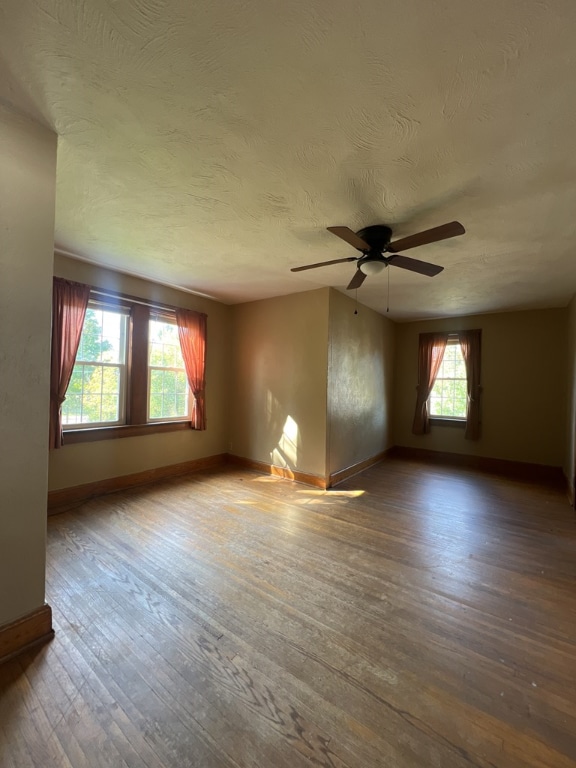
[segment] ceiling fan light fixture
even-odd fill
[[[380,261],[369,260],[363,262],[359,265],[359,269],[366,275],[374,275],[379,273],[388,266],[386,262]]]

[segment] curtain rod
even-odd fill
[[[119,301],[124,300],[133,303],[149,307],[149,308],[173,312],[178,308],[187,309],[182,307],[177,307],[172,305],[156,302],[147,301],[142,299],[118,292],[110,290],[104,290],[94,286],[90,286],[91,293],[108,298],[112,298]]]

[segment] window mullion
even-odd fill
[[[135,304],[132,309],[131,318],[131,350],[129,372],[129,390],[127,420],[127,424],[147,424],[148,371],[148,324],[150,312],[149,308],[143,305]]]

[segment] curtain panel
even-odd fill
[[[90,294],[90,286],[58,278],[53,278],[53,285],[51,366],[50,385],[49,449],[57,449],[62,447],[62,434],[61,409],[71,377],[81,336]]]
[[[418,435],[427,434],[430,430],[428,404],[428,400],[436,379],[444,354],[448,339],[448,333],[422,333],[419,337],[418,380],[416,406],[413,423],[412,432]]]
[[[205,376],[206,341],[207,331],[207,315],[186,309],[176,308],[176,315],[180,344],[185,366],[188,382],[194,398],[190,424],[193,429],[206,430]]]
[[[480,380],[481,346],[481,330],[477,329],[459,332],[458,336],[466,368],[467,382],[467,404],[465,438],[471,440],[477,440],[480,436],[480,397],[481,393]]]

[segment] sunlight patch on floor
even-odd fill
[[[300,490],[296,492],[304,496],[295,503],[302,505],[323,505],[334,504],[338,502],[344,503],[346,500],[362,496],[365,492],[361,490],[341,491],[323,490]]]
[[[353,498],[361,496],[366,492],[364,490],[336,491],[328,489],[326,490],[300,490],[296,493],[302,494],[306,494],[310,496],[326,496],[334,498],[335,497],[344,497]]]
[[[286,478],[279,475],[278,476],[274,475],[267,475],[251,478],[250,482],[273,483],[278,482]]]

